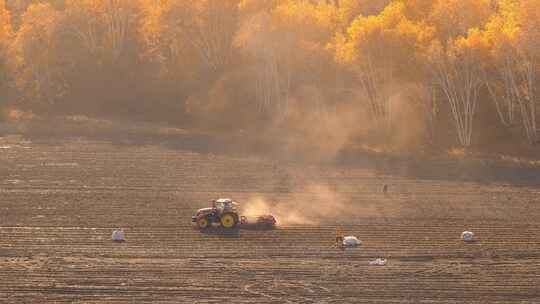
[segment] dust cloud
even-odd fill
[[[276,201],[260,196],[249,199],[243,207],[242,214],[248,217],[252,217],[265,214],[271,214],[276,218],[278,225],[319,225],[321,221],[335,219],[347,213],[347,209],[343,196],[330,188],[329,186],[320,184],[310,184],[292,195],[292,196],[283,201]]]
[[[361,145],[366,145],[386,152],[409,153],[414,153],[420,150],[429,133],[428,119],[424,105],[425,101],[419,94],[408,87],[402,87],[405,93],[392,95],[389,99],[389,106],[388,123],[377,123],[369,112],[368,102],[360,91],[354,92],[340,100],[330,101],[324,96],[310,91],[311,95],[305,92],[296,92],[291,94],[287,115],[281,119],[277,119],[263,132],[258,131],[250,137],[264,140],[269,148],[275,150],[277,146],[282,155],[287,157],[292,155],[299,159],[310,162],[331,161],[338,159],[340,154],[344,151],[357,149]],[[331,106],[319,107],[315,104],[334,104]],[[326,100],[316,103],[312,100]]]

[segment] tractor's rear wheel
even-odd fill
[[[236,226],[237,222],[237,220],[233,214],[227,213],[222,216],[220,220],[222,227],[227,228],[232,228]]]
[[[210,227],[211,223],[209,219],[205,217],[203,217],[197,220],[197,224],[198,228],[202,229],[206,229],[206,228]]]

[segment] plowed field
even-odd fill
[[[3,140],[0,144],[0,302],[13,303],[345,303],[540,303],[540,189],[532,186],[418,179],[384,175],[359,167],[318,166],[256,158],[203,154],[158,146],[132,146],[76,140],[53,143],[36,143],[17,140]],[[211,198],[230,197],[246,205],[255,197],[301,206],[300,215],[307,217],[308,222],[287,224],[270,231],[240,230],[227,233],[216,231],[200,232],[191,226],[190,217],[195,209],[205,207]],[[327,198],[309,190],[313,183],[339,197],[340,208],[329,216],[309,209],[311,200],[315,209]],[[342,250],[333,247],[336,226],[364,242],[359,248]],[[112,243],[109,236],[115,227],[124,227],[127,239],[125,243]],[[465,245],[459,238],[462,231],[467,229],[473,230],[478,241]],[[387,266],[369,266],[367,262],[378,257],[388,258]],[[389,194],[381,193],[382,184],[389,184]]]

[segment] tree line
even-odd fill
[[[423,141],[434,143],[443,139],[468,147],[495,133],[506,135],[500,141],[516,138],[533,145],[539,140],[538,111],[540,71],[540,0],[196,0],[0,0],[0,108],[17,107],[43,115],[81,114],[161,121],[185,126],[204,127],[228,130],[235,129],[291,127],[309,129],[320,123],[336,132],[360,126],[368,133],[388,139],[405,129],[418,129]],[[342,128],[333,128],[337,122]]]

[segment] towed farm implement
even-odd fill
[[[240,215],[238,211],[238,204],[230,199],[220,199],[212,200],[212,206],[200,209],[196,211],[195,215],[192,216],[192,222],[200,229],[205,229],[217,226],[227,229],[236,228],[246,228],[250,227],[261,228],[274,228],[276,224],[276,219],[271,215],[260,215],[253,218]]]

